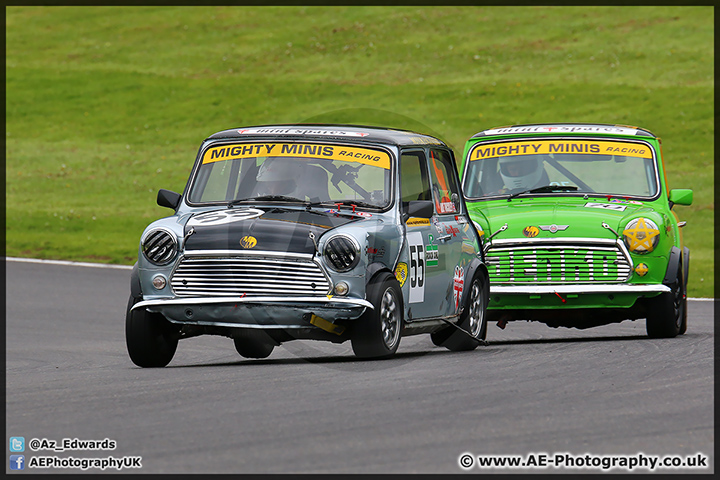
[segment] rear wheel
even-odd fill
[[[129,355],[134,364],[141,367],[164,367],[171,361],[176,351],[178,342],[178,329],[175,327],[160,314],[147,312],[143,307],[131,311],[132,306],[141,300],[131,296],[128,302],[126,314],[126,344]]]
[[[674,282],[670,285],[671,291],[663,293],[658,296],[651,299],[646,320],[646,328],[648,336],[654,338],[672,338],[684,333],[687,329],[687,301],[684,282],[682,265],[679,265],[677,277]]]
[[[450,326],[440,331],[431,334],[431,339],[435,345],[442,346],[452,351],[467,351],[475,349],[486,337],[487,331],[487,318],[486,311],[489,298],[488,286],[484,280],[479,272],[474,278],[470,288],[469,294],[465,308],[458,326],[466,332],[460,331],[454,327]]]
[[[402,296],[399,284],[394,276],[387,272],[382,272],[370,281],[367,288],[367,298],[374,306],[373,310],[368,309],[354,324],[351,340],[353,350],[356,356],[367,358],[382,358],[391,356],[397,351],[400,341],[403,318]]]

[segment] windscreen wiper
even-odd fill
[[[381,208],[377,205],[368,203],[361,201],[325,201],[308,203],[306,207],[308,209],[313,207],[326,206],[334,206],[338,207],[338,212],[341,206],[348,206],[353,208],[353,214],[356,206],[357,207],[367,208],[375,211]]]
[[[281,195],[263,195],[263,196],[235,199],[229,202],[227,206],[230,208],[233,206],[246,201],[280,201],[306,204],[307,201],[294,197]]]
[[[578,186],[562,185],[545,185],[547,186],[538,187],[531,189],[515,193],[510,195],[507,200],[510,201],[514,198],[527,193],[548,193],[556,191],[578,191]]]

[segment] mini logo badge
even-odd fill
[[[257,240],[255,237],[251,236],[245,236],[241,238],[239,243],[242,248],[250,249],[254,248],[257,244]]]
[[[551,225],[540,225],[540,229],[544,231],[548,231],[553,234],[557,232],[557,231],[561,231],[565,230],[570,226],[568,225],[559,225],[553,224]]]
[[[523,229],[523,235],[529,238],[533,238],[537,236],[539,234],[539,230],[538,227],[534,226],[528,226]]]

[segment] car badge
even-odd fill
[[[565,230],[570,226],[568,225],[559,225],[553,224],[551,225],[540,225],[540,229],[544,231],[548,231],[553,234],[557,232],[557,231],[561,231]]]
[[[406,263],[399,263],[396,268],[394,273],[396,278],[401,286],[402,287],[407,279],[408,273],[408,268]]]
[[[537,236],[539,234],[539,230],[538,227],[534,226],[527,226],[522,231],[523,235],[529,238],[533,238]]]
[[[257,244],[257,240],[255,237],[251,236],[245,236],[240,239],[239,243],[242,248],[250,249],[254,248]]]

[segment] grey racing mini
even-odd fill
[[[296,339],[312,339],[340,343],[350,340],[355,355],[370,358],[392,357],[402,336],[429,333],[434,344],[453,350],[472,350],[485,339],[489,283],[479,237],[469,217],[461,192],[452,149],[434,137],[407,131],[348,125],[279,125],[229,129],[210,136],[202,143],[183,194],[160,189],[157,204],[174,209],[174,214],[151,223],[141,235],[138,258],[131,275],[131,292],[126,313],[126,342],[131,360],[140,367],[163,367],[173,359],[179,340],[203,334],[231,337],[240,356],[265,359],[281,343]]]

